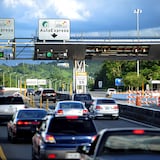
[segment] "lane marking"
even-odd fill
[[[5,155],[1,146],[0,147],[0,160],[7,160]]]

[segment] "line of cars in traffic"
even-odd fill
[[[13,115],[10,121],[8,121],[7,126],[8,140],[13,143],[15,143],[19,140],[22,140],[28,138],[31,140],[32,146],[32,159],[34,160],[38,159],[42,160],[47,159],[54,159],[87,160],[96,160],[111,159],[116,160],[123,159],[145,159],[147,160],[152,158],[156,159],[160,158],[160,135],[159,137],[160,129],[136,128],[129,128],[105,129],[99,132],[97,130],[93,118],[96,118],[106,116],[112,116],[117,119],[119,115],[118,108],[117,104],[110,98],[93,98],[90,106],[88,109],[85,105],[84,99],[85,95],[78,95],[79,97],[83,96],[83,100],[79,99],[59,101],[55,104],[54,112],[50,113],[46,109],[42,108],[33,108],[27,107],[22,109],[18,109]],[[96,117],[92,114],[94,108],[91,107],[95,106],[96,112]],[[112,109],[115,114],[111,114]],[[98,111],[100,110],[104,112]]]

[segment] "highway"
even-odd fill
[[[31,140],[30,142],[26,141],[21,141],[15,144],[11,144],[7,139],[7,132],[6,123],[1,123],[0,126],[0,160],[31,160]],[[147,125],[121,117],[120,116],[119,120],[113,120],[107,119],[95,120],[95,123],[98,131],[104,128],[110,128],[133,127],[153,127],[148,125]],[[93,95],[96,96],[96,94]]]

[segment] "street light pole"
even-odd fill
[[[135,9],[134,12],[136,15],[136,22],[137,36],[138,41],[139,39],[139,35],[140,37],[139,30],[140,30],[139,27],[140,29],[139,25],[140,27],[139,22],[139,16],[142,12],[142,10],[140,9]],[[139,76],[139,61],[137,58],[137,76]]]
[[[5,86],[5,72],[3,72],[3,86]]]

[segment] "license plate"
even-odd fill
[[[66,153],[66,159],[79,159],[80,158],[80,154],[78,153]]]
[[[79,116],[83,115],[83,112],[82,111],[78,111],[72,110],[74,111],[69,111],[69,113],[67,114],[74,115],[79,115]]]

